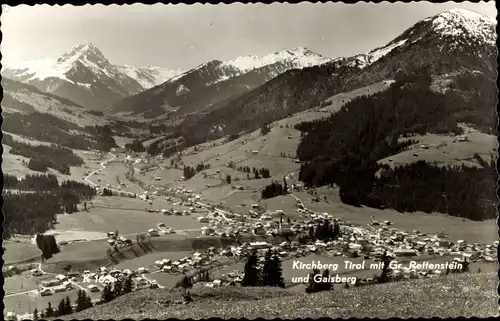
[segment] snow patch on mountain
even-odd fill
[[[388,45],[382,48],[373,50],[368,54],[369,58],[368,60],[372,63],[373,63],[389,53],[396,48],[406,43],[407,39],[396,42],[396,43]]]
[[[496,23],[496,19],[470,10],[462,9],[452,9],[426,19],[423,21],[432,21],[433,29],[443,35],[458,36],[464,35],[465,32],[470,36],[491,45],[495,45],[496,41],[496,34],[495,29]]]
[[[29,81],[37,79],[42,80],[53,77],[58,78],[69,81],[64,74],[69,71],[72,67],[65,64],[63,65],[57,64],[57,59],[48,58],[46,59],[42,59],[22,62],[17,64],[15,68],[5,68],[11,70],[17,70],[17,76],[24,79],[25,81]]]
[[[300,69],[317,65],[321,65],[332,60],[321,56],[321,55],[314,53],[303,47],[298,47],[296,48],[282,51],[263,56],[247,55],[238,57],[228,61],[223,62],[223,65],[230,66],[237,68],[244,73],[262,67],[280,62],[292,62],[295,67]]]
[[[148,89],[159,85],[178,75],[184,72],[181,70],[177,70],[149,65],[146,67],[137,67],[129,65],[119,66],[117,67],[119,70],[138,82],[144,89]]]

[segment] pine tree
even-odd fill
[[[33,312],[33,321],[37,321],[39,316],[38,310],[36,307]]]
[[[75,302],[76,304],[75,312],[79,312],[83,310],[84,310],[84,303],[85,305],[84,298],[84,291],[80,289],[77,293],[77,298]]]
[[[55,316],[62,316],[66,314],[66,306],[64,298],[63,300],[62,298],[60,302],[59,302],[57,310]]]
[[[340,235],[340,226],[338,222],[336,222],[334,223],[333,232],[333,239],[337,239]]]
[[[319,285],[315,280],[315,275],[320,274],[320,271],[316,269],[314,269],[312,273],[309,274],[309,281],[308,285],[305,290],[307,294],[308,293],[311,293],[318,292],[318,285]]]
[[[106,284],[102,292],[101,297],[101,301],[105,303],[112,301],[114,298],[114,293],[113,293],[111,285],[109,283],[107,284]]]
[[[385,250],[383,255],[382,258],[383,265],[381,274],[379,277],[379,282],[382,283],[387,282],[390,280],[391,276],[391,271],[389,267],[390,261],[390,259],[387,254],[387,250]]]
[[[262,280],[263,286],[274,286],[274,282],[273,277],[274,277],[273,272],[273,267],[274,269],[273,263],[271,257],[271,251],[270,249],[266,252],[265,257],[265,259],[262,271]]]
[[[122,282],[118,279],[114,282],[113,290],[115,298],[116,297],[121,296],[123,293],[123,286]]]
[[[329,270],[327,269],[325,269],[322,275],[322,277],[323,279],[321,284],[320,285],[321,290],[328,291],[330,291],[331,290],[333,286],[331,282],[328,279],[329,279]],[[329,281],[325,281],[327,282],[324,281],[327,280]]]
[[[45,316],[48,318],[50,318],[54,316],[54,311],[52,307],[50,302],[49,301],[48,306],[46,310]]]
[[[186,290],[192,288],[193,284],[191,278],[184,274],[184,276],[181,282],[181,287]]]
[[[43,321],[45,318],[45,314],[42,308],[42,311],[40,313],[40,317]]]
[[[86,309],[91,308],[93,305],[92,300],[90,296],[91,295],[88,295],[86,291],[82,291],[83,295],[83,308]]]
[[[245,265],[244,271],[244,275],[243,279],[241,283],[242,286],[256,286],[260,285],[260,272],[258,268],[258,259],[255,250],[249,257],[246,264]]]
[[[65,300],[65,314],[71,314],[73,311],[71,304],[71,302],[69,296],[67,296]]]
[[[272,267],[272,272],[273,286],[284,288],[285,286],[282,269],[280,257],[277,254],[273,255],[271,259]]]
[[[131,276],[128,276],[125,281],[123,286],[122,293],[122,294],[131,293],[133,290],[133,281]]]

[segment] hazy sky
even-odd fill
[[[454,8],[466,8],[494,17],[497,13],[494,2],[472,3],[466,2],[460,3],[450,2],[439,4],[425,2],[372,4],[363,2],[355,4],[329,3],[274,4],[188,5],[146,5],[138,4],[119,6],[90,5],[75,7],[68,5],[52,7],[45,5],[11,7],[1,16],[3,37],[1,48],[4,60],[8,63],[19,61],[59,56],[75,44],[94,43],[112,63],[144,66],[149,64],[172,68],[189,69],[209,60],[227,60],[246,54],[262,55],[303,45],[313,51],[332,58],[367,52],[388,42],[418,21],[439,12]]]

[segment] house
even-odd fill
[[[264,249],[272,247],[266,242],[251,242],[249,246],[255,249]]]
[[[253,150],[252,153],[254,155],[258,155],[259,151],[255,150]]]
[[[56,286],[58,287],[54,287],[53,289],[55,293],[65,292],[68,289],[64,286]]]
[[[122,153],[126,152],[126,148],[120,147],[115,147],[111,148],[110,152],[113,153]]]
[[[152,236],[160,236],[158,231],[154,229],[149,229],[148,232],[149,235]]]
[[[55,277],[55,278],[61,281],[65,281],[69,278],[67,276],[60,274],[56,276]]]
[[[42,281],[42,285],[46,287],[53,286],[57,286],[61,284],[62,282],[61,280],[57,279],[52,279],[50,280]]]
[[[52,290],[48,288],[45,288],[40,290],[40,295],[43,296],[49,296],[53,294]]]
[[[212,235],[210,234],[215,233],[215,229],[214,229],[211,227],[202,227],[201,230],[201,234],[204,235]]]

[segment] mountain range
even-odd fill
[[[414,74],[424,67],[429,68],[436,86],[445,91],[449,89],[446,84],[451,85],[459,76],[470,75],[491,80],[496,79],[496,20],[468,10],[454,9],[433,16],[418,22],[387,44],[368,53],[346,58],[338,58],[320,66],[290,71],[274,78],[256,89],[225,102],[222,107],[183,123],[182,133],[192,138],[193,143],[203,141],[207,135],[215,127],[224,129],[219,135],[227,135],[258,128],[265,123],[285,117],[290,114],[315,107],[322,101],[335,94],[396,77],[398,73]]]
[[[192,113],[201,112],[215,108],[226,100],[250,91],[279,75],[291,69],[297,69],[324,64],[332,60],[301,47],[299,47],[263,56],[248,55],[227,61],[214,60],[200,65],[167,81],[160,85],[119,101],[106,110],[106,113],[133,116],[141,116],[145,118],[170,117],[180,116]]]
[[[127,66],[116,66],[109,62],[100,50],[92,44],[76,45],[56,59],[51,58],[25,62],[2,70],[2,76],[30,84],[42,91],[52,93],[71,100],[92,110],[100,110],[124,97],[135,94],[160,83],[181,72],[169,69],[149,66],[142,68]]]
[[[269,54],[264,56],[246,55],[227,61],[213,60],[186,71],[155,67],[116,66],[109,62],[100,50],[92,44],[76,45],[58,58],[27,62],[1,71],[4,77],[32,85],[42,92],[50,93],[70,100],[90,110],[99,111],[114,118],[130,119],[163,123],[169,120],[185,138],[193,143],[206,140],[214,127],[223,128],[217,135],[222,136],[257,128],[268,122],[283,118],[290,114],[314,107],[332,95],[385,80],[393,79],[400,73],[412,74],[424,67],[431,70],[434,90],[447,91],[455,79],[467,75],[493,80],[496,76],[495,69],[496,47],[495,19],[465,9],[452,9],[419,21],[388,43],[367,53],[332,59],[313,52],[302,46]]]

